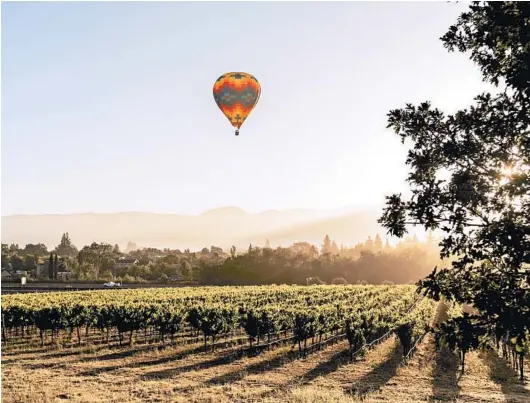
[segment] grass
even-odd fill
[[[473,353],[469,356],[465,375],[460,373],[455,357],[448,351],[436,352],[431,338],[427,338],[415,355],[406,365],[401,362],[399,347],[395,339],[391,338],[369,351],[365,357],[350,364],[345,353],[347,342],[340,342],[302,360],[287,346],[264,352],[254,358],[234,354],[238,347],[230,346],[211,353],[201,352],[201,343],[182,346],[167,346],[163,348],[152,345],[141,345],[130,347],[89,346],[69,348],[29,346],[23,347],[9,346],[2,357],[2,403],[47,402],[231,402],[298,402],[302,403],[359,402],[430,402],[434,401],[526,403],[530,401],[530,386],[528,382],[521,383],[503,360],[489,353]]]

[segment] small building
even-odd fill
[[[120,258],[116,263],[116,267],[119,268],[126,268],[131,266],[136,265],[139,263],[138,259],[134,258]]]
[[[47,276],[49,272],[48,271],[49,260],[45,260],[47,261],[42,261],[38,262],[37,265],[35,272],[36,273],[36,277]]]
[[[168,281],[171,282],[179,282],[184,280],[184,278],[181,274],[177,274],[168,278]]]
[[[36,276],[38,277],[47,276],[49,275],[49,259],[45,259],[47,260],[42,261],[37,264],[36,272]],[[58,261],[57,266],[57,272],[64,272],[68,271],[67,266],[64,262]]]
[[[4,280],[18,280],[22,278],[23,277],[27,277],[27,272],[22,270],[10,271],[11,270],[2,269],[1,274],[1,279]]]
[[[58,271],[57,274],[57,279],[60,280],[67,281],[71,279],[71,277],[72,273],[69,271]]]

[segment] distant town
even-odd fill
[[[287,284],[328,283],[339,283],[348,284],[362,282],[378,284],[382,282],[405,283],[417,280],[430,271],[439,260],[439,254],[435,239],[430,235],[425,242],[420,242],[415,236],[407,238],[393,247],[378,234],[352,246],[340,245],[326,235],[319,246],[304,242],[297,242],[287,247],[272,248],[267,240],[264,245],[249,245],[248,249],[239,252],[234,245],[228,251],[213,245],[197,251],[172,249],[138,248],[134,242],[129,242],[123,251],[116,245],[95,242],[78,249],[73,243],[68,233],[64,233],[58,245],[50,250],[45,244],[27,244],[23,248],[15,244],[2,244],[2,282],[20,282],[24,277],[26,282],[97,282],[114,281],[122,283],[166,283],[211,284],[264,284],[283,283]]]

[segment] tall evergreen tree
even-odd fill
[[[331,240],[329,236],[330,235],[326,235],[323,241],[321,252],[322,254],[326,254],[331,253]]]
[[[433,232],[431,229],[428,231],[427,240],[426,242],[428,246],[434,246],[435,242],[433,234]]]
[[[374,250],[378,252],[382,250],[383,246],[381,238],[379,234],[376,234],[376,236],[374,242]]]
[[[78,252],[77,248],[72,243],[68,232],[64,233],[63,232],[61,239],[60,244],[56,247],[54,252],[62,256],[75,256]]]
[[[58,256],[59,255],[55,254],[54,263],[53,268],[54,266],[54,280],[57,280],[58,264]]]
[[[53,253],[50,253],[48,264],[48,275],[49,279],[53,279],[54,278],[53,265],[53,261],[54,261],[53,257]]]
[[[368,238],[364,245],[364,249],[369,251],[373,251],[374,249],[374,243],[371,237],[372,236],[368,236]]]

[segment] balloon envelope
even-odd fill
[[[250,74],[242,72],[231,72],[221,75],[214,84],[213,95],[216,103],[223,113],[235,128],[239,129],[247,118],[257,103],[259,99],[261,91],[261,87],[257,79]]]

